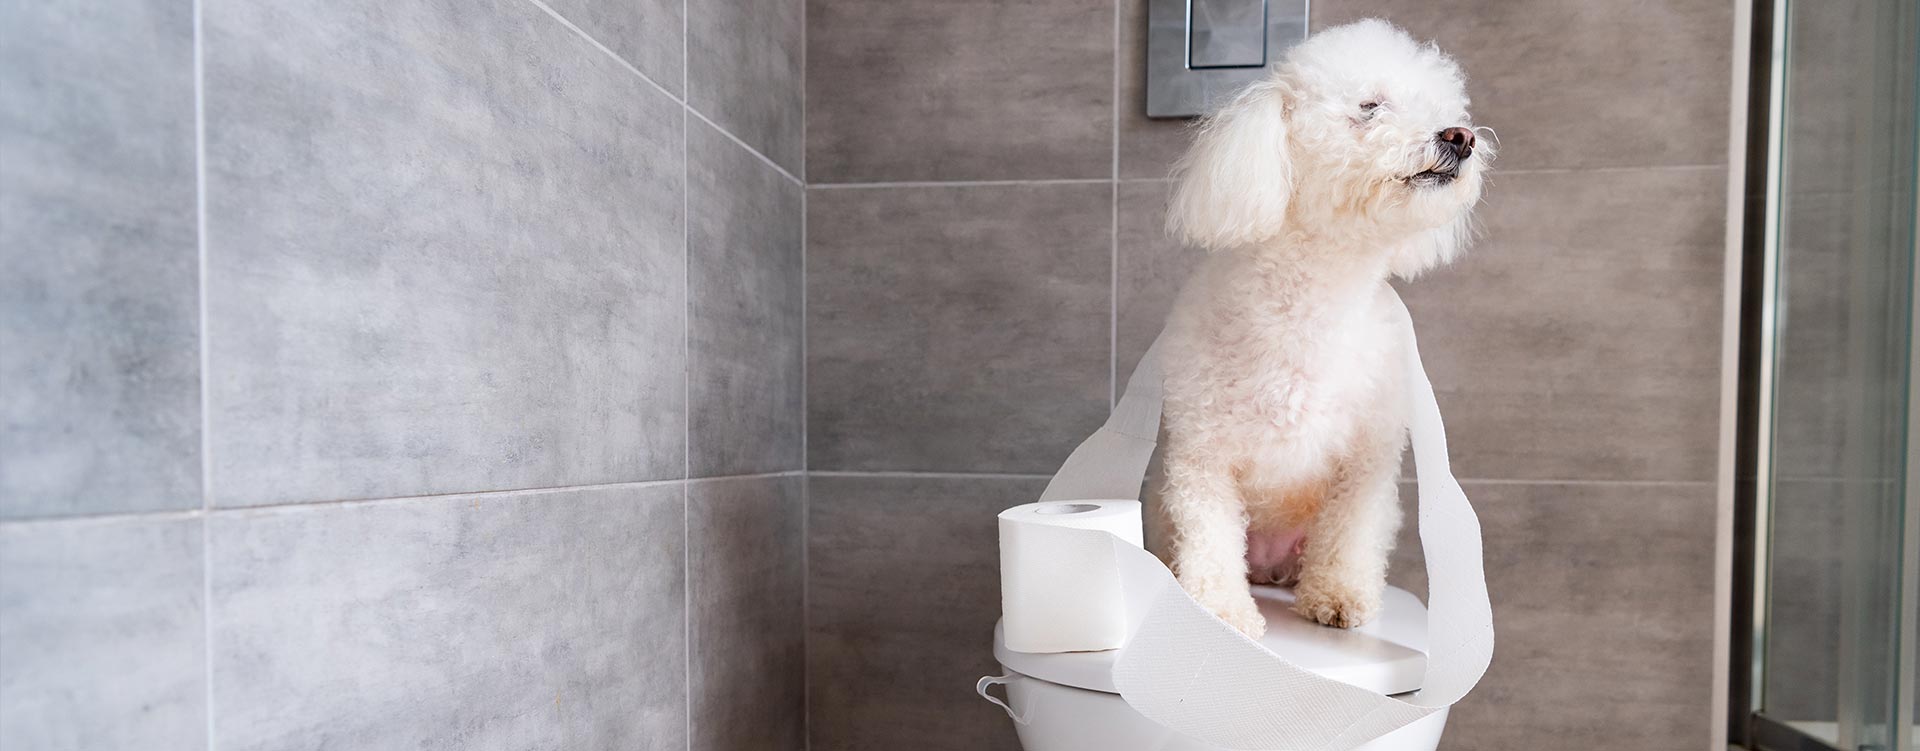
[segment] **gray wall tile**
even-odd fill
[[[201,504],[198,260],[195,214],[192,8],[187,2],[109,1],[10,4],[0,35],[0,198],[0,368],[0,518],[192,508]]]
[[[687,0],[546,0],[548,6],[666,90],[681,96],[685,74],[683,47]]]
[[[534,6],[522,1],[380,3],[369,0],[299,5],[212,0],[204,8],[205,37],[213,492],[221,505],[460,492],[678,477],[684,472],[684,264],[681,220],[681,112],[678,106]]]
[[[1116,242],[1115,364],[1117,383],[1122,384],[1164,326],[1180,289],[1205,258],[1205,251],[1185,246],[1165,233],[1164,224],[1171,183],[1162,181],[1150,182],[1125,182],[1118,184],[1118,232]]]
[[[1498,642],[1490,669],[1477,689],[1453,709],[1441,749],[1631,748],[1652,751],[1693,751],[1708,747],[1710,726],[1720,720],[1711,714],[1715,490],[1710,483],[1578,485],[1466,483],[1484,528],[1485,562]],[[1390,581],[1425,597],[1415,524],[1405,525]],[[1415,494],[1410,484],[1401,493],[1411,521]]]
[[[1478,215],[1487,237],[1452,266],[1400,286],[1418,324],[1422,353],[1447,417],[1455,472],[1466,478],[1654,480],[1712,480],[1716,472],[1725,174],[1716,168],[1499,175]]]
[[[806,585],[804,479],[798,476],[741,478],[691,483],[689,505],[691,635],[692,750],[697,751],[800,751],[806,744],[804,591]]]
[[[810,182],[845,182],[1110,177],[1112,169],[1114,5],[1111,0],[1060,0],[1042,3],[1007,3],[990,0],[818,0],[808,3],[807,146]]]
[[[174,516],[0,526],[0,748],[40,751],[96,749],[201,749],[207,744],[201,520]]]
[[[1107,413],[1110,298],[1111,187],[1105,184],[810,190],[808,279],[809,461],[812,469],[1050,472]]]
[[[1003,509],[1034,500],[1044,488],[1043,480],[975,478],[894,478],[816,476],[809,478],[809,651],[811,748],[821,751],[853,751],[1018,749],[1012,725],[1003,712],[974,695],[974,680],[1001,672],[992,655],[992,629],[1000,613],[996,514]]]
[[[1312,3],[1311,27],[1321,29],[1365,17],[1385,17],[1422,39],[1432,40],[1458,59],[1467,74],[1476,123],[1493,127],[1501,138],[1501,169],[1565,168],[1721,164],[1725,163],[1734,6],[1721,0],[1699,0],[1637,5],[1629,13],[1612,4],[1567,0],[1330,0]]]
[[[307,507],[217,514],[210,523],[215,746],[225,750],[324,748],[517,749],[533,747],[683,749],[686,745],[684,499],[681,485],[667,484]]]
[[[690,426],[689,445],[692,474],[697,477],[802,469],[803,371],[802,188],[708,125],[697,121],[690,122],[689,157]]]
[[[802,91],[804,0],[699,0],[688,5],[688,104],[796,175],[801,175],[804,144]]]

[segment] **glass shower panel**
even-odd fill
[[[1842,749],[1912,750],[1913,685],[1911,568],[1908,499],[1913,356],[1916,72],[1920,27],[1913,2],[1897,0],[1806,0],[1775,5],[1785,25],[1778,181],[1771,412],[1761,713]]]

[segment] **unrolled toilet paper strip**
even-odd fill
[[[1163,373],[1159,364],[1161,343],[1158,338],[1143,356],[1130,377],[1126,388],[1105,424],[1074,450],[1040,495],[1041,502],[1064,500],[1138,498],[1148,465],[1156,445],[1162,415],[1163,395]]]
[[[1418,521],[1429,581],[1427,662],[1421,690],[1402,700],[1314,674],[1274,654],[1221,621],[1187,595],[1160,561],[1134,544],[1102,531],[1061,530],[1062,537],[1079,537],[1077,549],[1104,543],[1118,571],[1130,623],[1113,672],[1117,691],[1136,711],[1175,731],[1218,747],[1272,751],[1344,751],[1437,712],[1462,698],[1483,677],[1493,649],[1492,619],[1484,579],[1479,522],[1459,485],[1451,475],[1439,410],[1415,345],[1410,317],[1396,295],[1395,310],[1405,332],[1409,426],[1417,470],[1419,505]],[[1161,385],[1157,342],[1136,370],[1112,418],[1070,456],[1041,498],[1046,501],[1137,497],[1157,431]]]
[[[1134,500],[1107,501],[1083,500],[1074,502],[1029,504],[1008,509],[999,515],[1000,559],[1004,643],[1009,650],[1042,653],[1117,649],[1125,643],[1131,623],[1112,546],[1114,537],[1137,549],[1142,543],[1141,504]]]

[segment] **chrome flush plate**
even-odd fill
[[[1147,116],[1154,118],[1184,118],[1212,113],[1230,95],[1258,78],[1292,46],[1306,37],[1309,0],[1149,0],[1147,46]]]

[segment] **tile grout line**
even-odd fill
[[[686,749],[692,751],[694,743],[694,730],[692,654],[694,650],[693,610],[693,583],[691,563],[691,456],[693,449],[691,441],[691,374],[694,367],[694,356],[691,346],[691,330],[694,323],[691,277],[690,138],[691,116],[697,116],[690,102],[690,25],[688,0],[681,0],[682,22],[682,91],[688,98],[682,101],[682,174],[683,308],[683,461],[682,505],[683,559],[683,718]],[[710,122],[714,127],[742,146],[746,144]],[[765,160],[765,156],[748,147],[748,151]]]
[[[1773,481],[1775,485],[1790,483],[1799,484],[1841,485],[1845,486],[1878,485],[1896,484],[1902,481],[1898,478],[1867,478],[1825,475],[1775,475]]]
[[[218,507],[0,519],[0,527],[61,524],[111,523],[286,513],[339,506],[382,505],[452,499],[473,499],[515,495],[546,495],[577,491],[591,491],[624,488],[650,488],[676,484],[697,484],[754,479],[769,479],[802,476],[802,469],[771,472],[700,477],[519,488],[499,490],[469,491],[415,495],[309,501],[248,506]]]
[[[802,689],[801,703],[802,713],[802,749],[810,749],[812,736],[811,671],[810,667],[811,649],[810,629],[811,623],[810,551],[811,487],[810,478],[803,475],[801,479],[801,522],[800,527],[801,547],[801,612],[800,625]]]
[[[810,183],[808,188],[822,190],[843,190],[901,188],[976,187],[1067,185],[1099,185],[1114,182],[1110,177],[1096,178],[1080,178],[1013,180],[937,181],[848,182],[838,183]]]
[[[1123,6],[1127,0],[1112,0],[1113,13],[1112,104],[1110,211],[1109,347],[1108,369],[1109,383],[1109,410],[1117,406],[1118,384],[1118,288],[1119,254],[1118,240],[1120,159],[1120,119],[1122,51],[1121,47]]]
[[[808,165],[807,144],[808,131],[807,116],[807,91],[808,23],[807,4],[805,0],[792,0],[800,5],[800,63],[799,68],[800,110],[800,125],[799,176],[803,191],[806,186],[805,179]]]
[[[678,104],[685,105],[684,99],[667,90],[651,77],[640,71],[634,65],[612,50],[541,0],[526,0],[560,22],[567,28],[591,44],[617,63]],[[683,1],[683,42],[685,26],[684,1]],[[685,51],[683,43],[683,80],[685,76],[684,65]]]
[[[318,501],[273,504],[215,509],[206,513],[210,515],[229,516],[292,513],[341,507],[376,506],[450,499],[483,499],[516,495],[549,495],[569,492],[603,490],[622,488],[649,488],[687,483],[684,478],[667,479],[480,491]]]
[[[777,163],[694,108],[690,105],[683,105],[687,113],[711,127],[746,150],[766,165],[772,168],[794,185],[804,187],[804,182],[799,178]]]
[[[210,438],[210,360],[208,300],[208,267],[205,111],[204,12],[202,0],[193,0],[191,13],[193,30],[194,137],[196,196],[199,367],[200,371],[200,469],[201,491],[200,517],[202,580],[201,596],[204,727],[206,748],[211,751],[216,747],[214,688],[214,666],[211,515],[212,503]]]
[[[1046,479],[1052,476],[1047,474],[966,472],[879,471],[857,471],[809,470],[807,474],[811,477],[840,478],[895,478],[906,479],[910,478],[1005,479]]]
[[[1501,485],[1578,486],[1595,486],[1688,487],[1714,484],[1713,480],[1653,480],[1575,479],[1554,478],[1540,479],[1459,477],[1460,484]],[[914,471],[812,470],[807,473],[811,477],[897,479],[923,478],[936,479],[1048,479],[1052,475],[1041,473],[950,472]],[[1414,483],[1414,477],[1396,478],[1396,483]]]
[[[1163,183],[1172,181],[1170,177],[1121,177],[1116,176],[1099,178],[1044,178],[1022,179],[956,180],[850,182],[824,182],[807,184],[809,188],[823,190],[842,190],[896,188],[977,187],[1092,184],[1113,182],[1126,183]],[[1650,171],[1695,171],[1724,169],[1727,165],[1715,163],[1644,165],[1580,168],[1558,168],[1552,167],[1497,170],[1494,175],[1521,175],[1587,173],[1600,173],[1605,174]]]
[[[1496,168],[1491,174],[1495,176],[1506,175],[1532,175],[1590,173],[1600,173],[1604,174],[1649,171],[1694,171],[1724,169],[1728,166],[1723,163],[1689,163],[1679,164],[1585,167],[1546,167],[1503,170]]]
[[[781,470],[769,472],[749,473],[730,475],[692,477],[685,481],[689,484],[698,484],[756,479],[774,479],[798,476],[803,474],[803,470]]]
[[[1717,480],[1656,480],[1611,479],[1539,479],[1458,477],[1456,481],[1463,485],[1525,486],[1529,485],[1550,486],[1637,487],[1683,487],[1707,485],[1714,485]],[[1417,484],[1417,477],[1408,476],[1395,479],[1397,484]]]
[[[801,309],[800,374],[800,472],[802,515],[800,536],[802,553],[801,570],[802,581],[801,590],[802,701],[803,749],[810,749],[812,735],[811,710],[811,671],[806,667],[810,654],[810,536],[811,484],[807,469],[810,465],[810,397],[809,392],[808,323],[809,192],[803,184],[801,191],[800,258],[800,305]],[[803,34],[802,48],[803,70],[805,55],[805,23],[803,10],[802,30]],[[804,102],[804,75],[803,71],[803,152],[805,127]]]
[[[692,659],[694,632],[692,628],[693,608],[693,584],[691,572],[691,543],[690,539],[691,517],[690,484],[681,485],[682,494],[683,560],[683,682],[684,732],[687,750],[692,751],[694,741],[692,697]]]
[[[694,109],[689,103],[693,98],[693,91],[686,87],[693,81],[693,73],[687,69],[687,63],[693,62],[693,19],[687,15],[687,0],[680,0],[680,94],[685,95],[685,109]]]
[[[772,472],[703,477],[520,488],[512,489],[284,503],[250,506],[1,519],[0,528],[46,525],[83,525],[225,517],[262,516],[325,510],[337,507],[379,506],[458,499],[482,499],[519,495],[541,495],[626,488],[638,489],[756,479],[797,478],[919,478],[982,479],[1048,479],[1051,475],[1043,473],[1023,473],[860,470],[787,470]],[[1685,487],[1714,484],[1713,480],[1635,479],[1497,478],[1457,477],[1462,484],[1500,485]],[[1415,483],[1414,477],[1399,477],[1397,483]]]
[[[198,303],[201,431],[200,436],[201,504],[203,511],[212,507],[210,443],[209,378],[210,351],[209,340],[207,205],[204,87],[204,69],[201,25],[202,1],[193,0],[194,46],[193,52],[195,143]]]
[[[1122,44],[1122,25],[1123,7],[1128,0],[1113,0],[1113,32],[1112,83],[1111,178],[1117,182],[1120,177],[1120,135]]]
[[[805,184],[800,179],[758,150],[693,108],[686,97],[676,95],[667,90],[656,81],[565,17],[540,0],[527,0],[560,22],[568,29],[586,41],[662,94],[743,147],[765,162],[772,166],[791,181],[797,184]],[[683,91],[687,84],[686,14],[683,0],[683,67],[682,74]]]
[[[809,11],[807,0],[792,0],[800,5],[800,167],[801,216],[800,235],[800,392],[800,455],[801,516],[800,533],[801,559],[801,605],[800,630],[802,687],[801,704],[802,733],[801,744],[802,751],[810,751],[812,738],[812,684],[810,667],[811,649],[810,627],[811,623],[811,560],[810,551],[811,483],[807,470],[810,466],[810,388],[808,350],[809,329],[808,324],[809,192],[807,183],[809,123],[808,109]]]
[[[33,527],[38,526],[69,526],[81,528],[126,523],[154,523],[170,521],[185,521],[205,518],[216,514],[225,515],[232,509],[209,511],[198,508],[155,511],[121,512],[72,516],[32,517],[0,520],[0,529]]]

